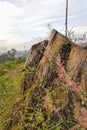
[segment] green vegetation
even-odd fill
[[[67,114],[65,118],[64,113],[61,112],[63,111],[57,112],[65,107],[68,101],[67,100],[68,96],[66,91],[65,91],[64,87],[58,85],[58,81],[57,77],[55,59],[56,58],[55,55],[52,59],[51,63],[49,67],[49,71],[47,75],[38,81],[39,83],[38,85],[33,83],[35,82],[34,80],[34,82],[30,80],[31,77],[30,76],[34,70],[37,70],[33,67],[34,68],[30,67],[26,70],[26,74],[28,73],[29,78],[29,80],[28,80],[30,84],[28,84],[29,86],[27,92],[26,90],[24,94],[25,98],[25,101],[27,98],[29,105],[27,105],[25,109],[19,112],[20,118],[18,122],[18,124],[15,129],[18,130],[35,130],[33,129],[40,130],[61,130],[61,128],[65,128],[65,126],[67,130],[68,129],[68,125],[69,123],[69,127],[73,125],[71,124],[76,124],[72,121],[71,117],[71,113],[69,113],[70,118],[68,118]],[[32,79],[35,80],[36,80],[37,79]],[[66,118],[67,116],[67,120]]]
[[[6,62],[0,65],[0,129],[3,129],[4,123],[4,122],[8,122],[5,120],[8,115],[10,112],[14,103],[16,103],[17,99],[18,101],[19,95],[18,96],[19,92],[20,89],[19,88],[22,80],[23,78],[24,73],[22,71],[24,65],[25,59],[24,59],[20,58],[22,59],[17,59],[14,61],[12,61]],[[9,119],[10,118],[6,119],[9,120]]]
[[[14,61],[15,60],[15,56],[17,51],[13,48],[14,49],[9,50],[6,52],[4,52],[4,53],[0,55],[0,63],[3,63],[7,61]]]
[[[74,129],[81,130],[87,128],[87,124],[85,123],[87,120],[87,104],[86,95],[84,95],[82,87],[80,85],[80,80],[77,79],[82,77],[77,77],[73,75],[75,64],[74,66],[71,64],[73,56],[71,56],[71,52],[74,48],[79,52],[77,47],[71,43],[67,38],[65,42],[63,39],[61,43],[61,40],[57,46],[56,41],[53,45],[52,49],[49,48],[47,53],[43,55],[42,59],[39,59],[40,64],[37,64],[37,62],[29,66],[29,63],[28,66],[21,72],[25,71],[25,75],[19,71],[23,68],[23,63],[22,59],[16,60],[13,62],[7,62],[4,64],[0,66],[1,68],[1,75],[0,73],[1,79],[0,78],[1,85],[1,93],[0,97],[2,98],[1,100],[0,113],[1,129],[4,130],[62,130],[76,130]],[[68,63],[71,59],[70,64],[73,69],[67,69]],[[23,81],[21,85],[21,89],[19,89],[19,87],[22,79],[23,79]],[[36,57],[37,56],[35,56],[32,61],[34,61]],[[78,57],[79,60],[83,58]],[[21,94],[19,94],[19,90],[21,91]],[[84,70],[80,73],[83,74]],[[38,53],[38,57],[40,56]],[[50,57],[48,56],[50,53]],[[4,123],[4,127],[3,129],[3,125]],[[80,64],[79,61],[78,64]],[[76,62],[77,64],[77,59]]]

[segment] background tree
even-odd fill
[[[7,51],[8,58],[11,60],[15,60],[15,55],[17,51],[13,48],[11,50]]]

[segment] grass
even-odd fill
[[[0,129],[3,129],[4,122],[6,117],[10,112],[13,105],[16,101],[19,95],[21,81],[22,81],[24,74],[21,70],[23,69],[24,64],[25,60],[23,59],[16,59],[15,61],[5,62],[7,63],[0,64]]]

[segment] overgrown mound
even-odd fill
[[[61,34],[55,30],[52,30],[49,40],[50,41],[44,41],[38,44],[33,46],[29,52],[28,58],[27,58],[25,66],[25,77],[23,82],[21,86],[21,99],[15,104],[9,117],[10,117],[10,121],[6,122],[5,121],[5,126],[4,130],[69,130],[67,129],[73,130],[82,128],[82,130],[87,128],[87,109],[86,111],[87,105],[86,95],[87,89],[87,52],[70,41]]]

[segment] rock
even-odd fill
[[[28,56],[26,60],[24,71],[25,71],[25,75],[24,80],[21,86],[22,95],[25,98],[20,101],[17,108],[17,104],[15,104],[12,110],[12,112],[10,116],[11,118],[11,123],[9,127],[9,130],[13,130],[14,126],[16,130],[19,124],[25,130],[37,130],[38,128],[42,130],[46,129],[47,130],[51,128],[57,129],[58,128],[59,130],[59,126],[56,128],[54,128],[54,124],[56,127],[59,122],[62,130],[68,129],[67,130],[74,126],[77,122],[75,119],[74,114],[74,103],[79,101],[81,103],[82,100],[77,93],[74,92],[70,86],[70,84],[74,84],[75,85],[78,81],[81,88],[81,90],[86,92],[87,88],[87,51],[71,42],[71,41],[61,34],[55,30],[53,29],[51,33],[48,41],[46,40],[37,44],[33,45],[29,52]],[[59,66],[60,64],[60,68],[58,71],[58,65],[56,62],[57,57],[58,59],[58,55],[60,59]],[[19,118],[15,121],[16,117],[19,117],[21,118],[19,120]],[[23,115],[20,116],[20,110],[22,114]],[[62,123],[60,123],[60,120],[62,120]],[[14,116],[14,112],[15,110],[15,114]],[[45,101],[42,100],[45,99]],[[79,107],[82,108],[82,106]],[[70,123],[69,121],[70,118]],[[16,122],[15,124],[13,123]]]
[[[37,44],[33,45],[28,54],[28,56],[26,60],[25,67],[25,68],[29,66],[33,66],[38,64],[42,57],[44,53],[46,47],[48,43],[47,39],[46,41],[45,39],[44,41]]]

